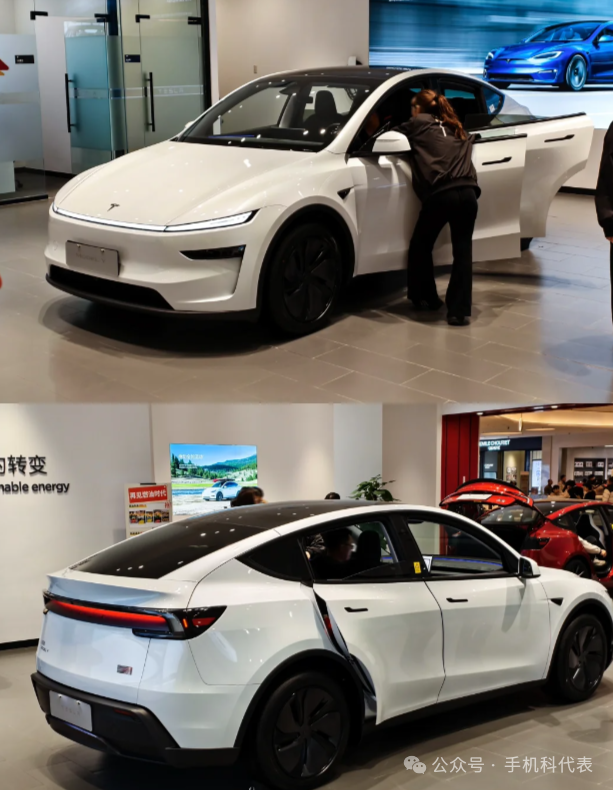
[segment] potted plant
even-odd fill
[[[353,499],[359,500],[393,502],[397,501],[387,487],[396,481],[390,481],[386,482],[382,481],[381,475],[377,475],[371,479],[361,482],[350,496]]]

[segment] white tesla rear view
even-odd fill
[[[611,659],[613,607],[602,585],[562,571],[541,569],[469,519],[439,509],[370,503],[330,501],[253,506],[175,522],[118,544],[49,577],[44,620],[33,685],[50,727],[74,741],[114,754],[180,766],[227,765],[247,754],[259,776],[271,787],[286,790],[315,787],[330,778],[348,746],[357,742],[368,729],[519,687],[541,685],[568,702],[585,700],[595,692]]]
[[[254,81],[229,95],[173,139],[123,157],[78,176],[60,190],[51,209],[47,250],[48,281],[58,289],[95,301],[155,312],[258,316],[265,312],[286,332],[305,335],[326,323],[344,286],[355,275],[406,269],[409,243],[420,207],[412,188],[407,138],[390,130],[409,119],[412,96],[428,86],[448,96],[466,127],[480,136],[473,153],[482,193],[474,241],[475,261],[516,257],[531,238],[545,235],[549,206],[560,187],[587,163],[593,131],[592,121],[583,114],[552,119],[538,118],[483,81],[451,72],[428,70],[399,71],[358,68],[336,68],[279,74]],[[449,237],[443,234],[438,254],[442,262],[451,256]],[[372,135],[372,117],[378,118],[378,132]]]

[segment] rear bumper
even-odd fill
[[[179,746],[153,713],[141,706],[118,702],[70,688],[51,680],[37,671],[31,677],[39,704],[46,716],[48,724],[59,734],[73,741],[97,750],[118,756],[167,764],[181,768],[213,766],[229,766],[237,761],[240,750],[236,748],[200,749],[184,749]],[[50,712],[49,691],[75,698],[92,706],[92,721],[93,729],[92,733],[53,717]]]

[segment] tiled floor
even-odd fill
[[[30,204],[0,208],[0,273],[5,283],[0,293],[0,401],[243,401],[278,402],[361,401],[410,402],[428,400],[471,402],[609,402],[613,389],[613,327],[611,323],[608,245],[595,221],[592,197],[567,194],[557,196],[550,215],[549,234],[518,259],[475,266],[475,312],[470,327],[449,329],[442,316],[413,316],[403,295],[403,278],[396,275],[362,279],[354,284],[335,323],[317,335],[294,341],[282,341],[260,326],[145,317],[98,308],[76,298],[60,294],[45,283],[43,257],[47,204]],[[449,272],[440,271],[441,292]]]
[[[329,785],[331,790],[394,790],[401,787],[422,790],[438,787],[453,790],[485,790],[524,787],[538,790],[589,790],[597,786],[613,789],[613,669],[609,671],[595,698],[581,705],[568,707],[550,705],[539,692],[524,693],[425,719],[416,724],[391,728],[368,737],[355,752],[348,754],[339,777]],[[45,788],[68,790],[246,790],[257,787],[246,769],[184,771],[110,758],[65,740],[47,727],[28,678],[34,667],[34,650],[15,650],[0,653],[0,789],[5,790],[35,790]],[[405,770],[404,758],[416,755],[428,767],[424,775]],[[555,759],[556,772],[542,771],[542,758]],[[590,761],[591,770],[577,771],[580,757]],[[482,762],[482,772],[470,772],[470,763]],[[529,773],[524,766],[524,758],[536,758]],[[519,768],[510,772],[511,758],[518,758]],[[560,772],[560,760],[567,761]]]

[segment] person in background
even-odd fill
[[[567,483],[567,476],[564,474],[562,474],[559,479],[559,483],[562,490],[563,490]]]
[[[561,490],[559,485],[555,483],[552,487],[551,493],[548,495],[548,499],[552,500],[559,499],[561,495]]]
[[[544,490],[544,495],[548,496],[552,493],[553,487],[553,480],[548,478],[548,482]]]
[[[587,500],[596,500],[596,495],[593,484],[589,480],[585,485],[584,491],[583,498]]]
[[[612,287],[612,319],[613,317],[613,124],[611,124],[605,136],[595,196],[596,209],[598,222],[602,229],[606,238],[610,243],[610,276]]]
[[[341,497],[338,493],[334,492],[330,492],[325,496],[325,500],[339,500],[342,498]]]
[[[230,507],[238,507],[265,503],[263,490],[258,487],[244,487],[239,492],[236,498],[230,502]]]
[[[472,150],[475,137],[467,134],[454,109],[446,98],[427,88],[412,98],[412,119],[400,125],[399,131],[407,136],[411,147],[409,158],[413,179],[413,189],[423,204],[415,227],[409,250],[407,294],[415,309],[437,311],[443,304],[438,295],[434,273],[433,250],[437,239],[444,227],[449,223],[453,250],[453,266],[446,297],[448,323],[453,326],[463,326],[472,310],[472,239],[478,212],[478,199],[481,193],[472,159]]]
[[[584,491],[582,487],[577,485],[573,485],[569,491],[569,495],[571,499],[583,499]]]
[[[602,499],[603,502],[608,502],[612,501],[613,495],[613,478],[609,477],[609,478],[604,488]]]
[[[538,494],[539,492],[537,487],[532,487],[530,490],[530,496],[533,497],[538,496]]]

